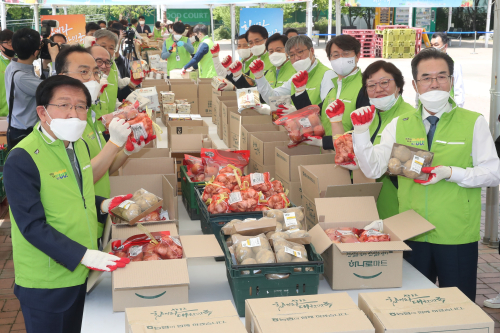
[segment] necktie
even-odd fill
[[[74,150],[70,148],[66,148],[66,151],[68,155],[69,159],[73,169],[74,174],[77,180],[78,185],[80,190],[81,193],[82,191],[82,185],[78,167],[76,163],[76,159],[75,157]]]
[[[427,132],[428,149],[431,150],[431,147],[433,139],[436,129],[437,122],[439,121],[439,118],[435,116],[430,116],[426,118],[429,122],[431,124],[428,134]]]

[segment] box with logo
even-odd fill
[[[379,218],[374,197],[337,197],[335,198],[316,198],[315,202],[319,223],[308,231],[317,250],[323,257],[325,264],[325,270],[324,275],[333,290],[384,288],[394,288],[402,286],[402,272],[403,252],[412,250],[403,241],[434,229],[433,225],[414,211],[410,210],[387,219],[383,220],[383,228],[381,232],[390,236],[390,241],[381,242],[335,243],[324,233],[324,229],[347,227],[361,229]]]
[[[314,199],[319,198],[338,197],[373,196],[377,202],[378,196],[382,187],[382,183],[374,180],[366,178],[360,170],[356,170],[352,172],[352,181],[350,171],[335,164],[324,164],[322,165],[303,165],[299,166],[300,176],[300,180],[302,191],[302,204],[306,211],[306,219],[308,227],[311,228],[318,223]]]
[[[289,199],[293,204],[298,206],[301,205],[302,201],[302,192],[301,183],[299,182],[294,182],[287,180],[279,175],[279,170],[278,172],[277,167],[275,164],[275,179],[281,181],[282,184],[284,189],[288,191],[288,195],[287,195]]]
[[[168,145],[172,152],[200,152],[202,147],[202,142],[204,137],[208,136],[209,128],[207,124],[202,120],[187,120],[183,121],[170,121],[167,126],[168,136]]]
[[[358,306],[368,317],[374,326],[376,333],[394,333],[398,332],[417,333],[452,332],[456,333],[485,332],[493,332],[495,323],[478,305],[473,302],[457,288],[443,288],[363,293],[358,294]]]
[[[176,333],[213,333],[218,332],[247,333],[247,332],[236,311],[230,300],[223,301],[169,305],[141,308],[129,308],[125,309],[126,327],[125,333],[167,332]]]
[[[206,78],[199,78],[198,81],[198,90],[199,110],[199,114],[204,117],[212,117],[212,84],[211,86],[212,79]]]
[[[250,134],[250,147],[251,145],[250,154],[250,159],[253,160],[262,165],[275,165],[275,147],[285,146],[289,143],[289,139],[287,133],[282,131],[274,132],[255,132]]]
[[[246,124],[271,124],[271,115],[260,115],[257,111],[250,109],[245,109],[240,112],[236,110],[229,112],[229,129],[232,134],[231,135],[233,139],[230,148],[237,149],[242,149],[243,145],[240,144],[242,130],[242,126]]]
[[[189,79],[169,79],[168,81],[170,85],[170,90],[175,94],[175,98],[179,100],[180,99],[186,99],[191,105],[191,113],[198,114],[198,87],[197,83]]]
[[[173,92],[167,91],[162,91],[160,92],[161,96],[162,100],[161,100],[163,104],[173,104],[175,100],[175,95]]]
[[[279,129],[284,127],[282,126],[275,125],[271,123],[269,124],[250,124],[242,125],[241,132],[241,143],[242,149],[247,150],[251,150],[251,146],[250,133],[259,132],[272,132],[279,131],[281,130]]]
[[[325,153],[321,154],[321,148],[307,145],[300,145],[293,148],[288,148],[287,146],[275,147],[276,156],[275,157],[276,174],[287,181],[296,182],[300,183],[299,168],[297,168],[301,165],[334,164],[335,154]]]
[[[176,105],[177,113],[180,114],[190,114],[191,110],[191,104],[187,103],[182,103],[184,104],[178,104]]]
[[[375,333],[375,329],[366,316],[356,305],[347,293],[295,296],[257,299],[248,299],[245,303],[245,325],[248,332],[271,333],[309,333],[332,332]]]

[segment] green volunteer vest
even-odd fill
[[[114,61],[113,62],[107,80],[109,84],[108,85],[100,96],[99,98],[100,102],[100,108],[95,109],[96,115],[96,119],[98,119],[103,115],[111,113],[115,111],[118,91],[118,70]],[[98,121],[97,126],[101,131],[105,131],[104,125]]]
[[[377,201],[377,208],[381,219],[385,219],[393,216],[399,214],[398,190],[392,182],[389,176],[384,175],[376,181],[381,182],[384,184],[383,185]],[[400,95],[392,108],[387,111],[383,111],[377,110],[378,115],[375,116],[375,118],[369,129],[370,135],[372,137],[380,124],[380,128],[373,144],[378,145],[381,139],[381,135],[386,126],[395,118],[405,114],[409,114],[415,112],[415,108],[410,105],[411,104],[406,103]],[[380,121],[378,116],[380,114]]]
[[[306,90],[312,105],[319,105],[321,102],[321,84],[324,76],[326,72],[330,70],[329,68],[324,65],[318,60],[317,64],[308,74],[308,80],[306,86]],[[291,95],[295,95],[295,87],[293,83],[291,85]]]
[[[57,140],[52,143],[38,128],[39,122],[31,134],[13,149],[23,149],[30,154],[38,169],[41,183],[40,190],[40,196],[45,212],[46,222],[58,231],[87,248],[97,250],[97,220],[92,170],[89,157],[85,143],[80,140],[74,143],[74,148],[82,174],[83,199],[62,140]],[[88,268],[81,264],[72,272],[56,262],[25,239],[18,228],[12,212],[10,212],[13,253],[15,272],[15,283],[26,288],[36,288],[51,289],[75,286],[85,283],[89,272]]]
[[[8,116],[8,105],[6,96],[5,81],[5,73],[6,67],[10,64],[10,60],[4,59],[0,54],[0,117],[4,117]]]
[[[265,76],[266,79],[269,83],[273,89],[282,86],[285,82],[289,81],[294,74],[296,74],[296,71],[293,67],[290,61],[287,60],[281,67],[279,71],[278,75],[276,75],[277,71],[277,67],[273,66],[268,70]]]
[[[192,43],[194,49],[194,53],[195,55],[198,50],[200,43],[199,41],[194,41],[196,42]]]
[[[155,26],[153,29],[153,34],[154,38],[162,38],[162,32],[161,28],[159,31]]]
[[[442,180],[433,185],[424,186],[416,183],[411,179],[398,177],[399,185],[398,196],[400,213],[412,209],[433,224],[437,228],[410,240],[415,241],[449,245],[465,244],[478,241],[480,237],[481,201],[481,188],[464,188],[453,182]],[[434,154],[432,166],[454,166],[464,168],[473,168],[473,161],[471,157],[474,126],[480,114],[460,108],[450,99],[453,109],[449,112],[443,114],[438,122],[431,149]],[[428,150],[426,131],[422,119],[422,105],[417,112],[400,116],[397,123],[396,142],[421,149]]]
[[[176,47],[176,51],[172,53],[167,62],[167,66],[168,74],[170,74],[170,71],[174,69],[181,69],[189,62],[191,58],[191,54],[183,47]],[[167,51],[174,43],[173,36],[172,35],[165,40],[165,44]],[[184,43],[188,43],[188,38],[183,35],[179,41],[183,41]],[[179,56],[179,60],[177,60],[177,56]]]
[[[214,66],[213,59],[212,55],[210,51],[214,44],[212,40],[209,36],[205,36],[201,42],[207,44],[209,49],[209,53],[208,51],[199,62],[198,64],[200,73],[200,78],[212,78],[218,75],[217,74],[217,73]]]
[[[258,57],[256,56],[252,56],[246,63],[245,61],[246,65],[248,62],[248,66],[255,60],[258,59],[262,60],[264,63],[264,72],[268,70],[273,67],[274,67],[270,61],[269,58],[269,53],[266,51],[265,53]],[[255,80],[255,78],[254,74],[250,71],[249,76],[253,79]],[[250,67],[245,66],[245,69],[249,70],[249,68]]]
[[[361,70],[358,70],[356,74],[342,78],[342,82],[341,91],[339,97],[345,104],[345,109],[342,121],[345,132],[352,130],[352,125],[350,115],[356,108],[356,101],[360,90],[362,86],[362,75]],[[325,135],[328,136],[332,135],[331,124],[329,119],[325,112],[328,105],[337,99],[338,77],[332,79],[334,86],[327,95],[323,102],[321,116],[323,125],[325,129]]]
[[[254,57],[250,57],[249,60],[245,61],[241,61],[243,62],[243,70],[242,72],[246,74],[246,73],[250,72],[251,73],[250,69],[249,68],[249,67],[254,59],[252,58]]]

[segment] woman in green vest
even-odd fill
[[[153,30],[153,37],[158,40],[158,39],[162,39],[167,29],[162,22],[158,21],[156,21]]]
[[[199,44],[200,46],[200,41],[198,37],[193,34],[194,27],[191,27],[186,34],[186,37],[188,37],[194,49],[194,54],[193,52],[192,57],[198,50]]]
[[[173,27],[173,33],[164,42],[161,57],[163,59],[168,59],[167,65],[168,75],[169,75],[171,70],[178,69],[182,69],[191,59],[191,54],[194,53],[194,49],[191,43],[187,37],[183,36],[183,34],[185,31],[185,25],[181,22],[175,22],[172,27]]]
[[[212,54],[210,51],[213,48],[214,44],[212,40],[208,35],[208,27],[202,24],[198,24],[193,27],[193,35],[199,39],[200,41],[199,47],[196,53],[193,57],[187,64],[183,66],[183,70],[182,73],[184,74],[188,68],[197,67],[199,71],[199,78],[212,78],[218,75],[215,69]]]
[[[5,81],[5,71],[10,62],[15,55],[12,45],[12,40],[13,32],[7,29],[0,32],[0,116],[5,118],[8,114],[8,105],[6,96]]]

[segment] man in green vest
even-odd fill
[[[258,25],[253,25],[248,28],[246,35],[247,42],[253,56],[245,63],[251,64],[256,60],[261,60],[264,65],[264,71],[268,70],[273,66],[269,59],[269,53],[267,52],[265,47],[268,36],[268,30],[262,26]],[[252,71],[249,76],[253,79],[255,79],[255,75]]]
[[[183,36],[183,34],[185,31],[185,26],[181,21],[173,23],[173,33],[164,42],[161,57],[163,59],[168,59],[167,65],[168,75],[170,75],[170,71],[174,69],[180,69],[184,67],[191,59],[191,54],[194,53],[194,49],[191,43],[187,37]]]
[[[8,114],[8,106],[6,94],[5,83],[5,71],[10,62],[15,55],[12,45],[12,40],[13,32],[7,29],[0,32],[0,116],[5,118]]]
[[[266,49],[269,55],[269,59],[273,66],[266,72],[264,76],[273,89],[281,86],[292,78],[291,77],[297,73],[285,52],[285,46],[288,39],[285,35],[277,33],[267,39],[266,44]]]
[[[373,146],[370,140],[369,128],[374,118],[374,108],[366,107],[356,110],[350,115],[354,127],[353,142],[354,150],[360,168],[367,177],[377,179],[386,172],[394,143],[417,148],[434,153],[431,167],[423,167],[421,172],[430,174],[427,181],[415,180],[399,176],[398,181],[399,212],[403,212],[412,209],[434,225],[435,229],[413,238],[406,242],[413,250],[404,254],[405,259],[430,280],[434,283],[439,280],[439,287],[457,287],[474,302],[476,294],[478,246],[480,236],[481,210],[481,187],[495,187],[500,183],[500,162],[486,121],[481,114],[457,107],[449,95],[453,82],[453,60],[446,54],[435,49],[427,49],[420,52],[412,61],[413,86],[419,95],[421,104],[416,112],[405,114],[395,118],[388,124],[382,133],[380,144]]]
[[[191,60],[183,67],[182,74],[184,74],[188,68],[194,67],[198,66],[200,78],[211,78],[217,76],[217,73],[215,69],[212,55],[210,51],[214,45],[212,40],[208,35],[208,30],[206,25],[200,24],[196,24],[193,29],[193,36],[198,38],[200,41],[197,52]]]
[[[132,195],[107,199],[94,195],[93,172],[87,145],[80,138],[85,128],[88,109],[91,104],[91,97],[85,86],[78,80],[65,76],[53,76],[42,82],[36,90],[36,111],[40,120],[29,135],[10,152],[4,167],[4,183],[10,206],[11,230],[15,276],[14,293],[20,301],[27,332],[80,332],[84,306],[87,280],[89,270],[112,271],[119,267],[124,267],[130,260],[99,251],[97,241],[97,227],[105,221],[108,211]]]

